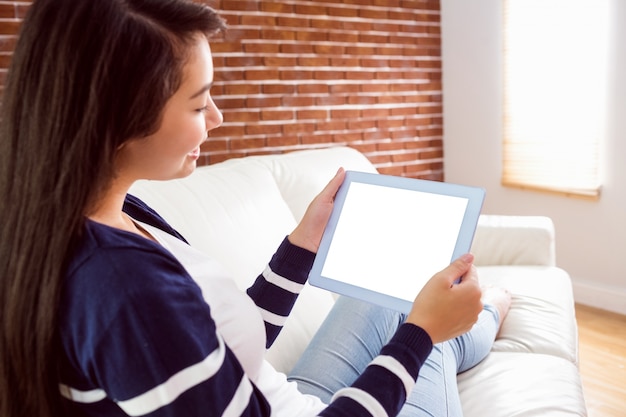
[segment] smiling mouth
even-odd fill
[[[188,155],[192,157],[193,158],[198,158],[200,154],[200,148],[198,147],[191,152]]]

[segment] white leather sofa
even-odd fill
[[[543,217],[521,217],[482,215],[472,248],[482,283],[504,286],[513,293],[513,303],[491,353],[481,364],[457,377],[465,417],[556,416],[587,416],[577,364],[577,332],[571,283],[567,273],[555,266],[554,229],[550,219]],[[154,208],[196,247],[219,261],[230,271],[240,287],[245,290],[262,270],[281,241],[294,227],[311,200],[342,165],[346,169],[375,172],[373,165],[358,151],[344,146],[324,149],[300,151],[279,155],[257,156],[229,160],[212,166],[200,167],[189,178],[167,182],[139,182],[131,191]],[[307,285],[277,342],[266,354],[277,369],[287,372],[303,350],[334,302],[333,294]]]

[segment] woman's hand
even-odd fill
[[[434,275],[423,288],[416,298],[406,321],[419,326],[427,332],[434,343],[442,342],[460,335],[470,330],[478,318],[478,314],[482,311],[483,305],[481,301],[481,291],[477,276],[476,269],[473,265],[473,255],[467,254],[456,260],[446,268]],[[463,277],[459,284],[453,284],[459,277]]]
[[[298,225],[288,237],[289,241],[295,245],[310,251],[316,254],[319,247],[322,235],[329,219],[334,203],[334,199],[337,192],[345,177],[345,170],[341,167],[334,177],[318,195],[316,196],[308,207],[302,219]]]

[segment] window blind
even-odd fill
[[[552,191],[566,194],[597,198],[600,193],[600,146],[604,136],[604,122],[606,91],[609,11],[607,0],[504,0],[504,128],[502,185]]]

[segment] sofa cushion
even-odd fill
[[[586,407],[584,402],[581,382],[577,367],[572,363],[564,359],[549,355],[518,353],[491,352],[485,360],[475,367],[461,374],[457,377],[462,405],[465,417],[506,416],[522,417],[527,416],[587,416]]]
[[[513,299],[511,307],[492,350],[502,352],[522,352],[554,355],[576,364],[578,359],[578,342],[571,283],[569,276],[564,270],[554,267],[528,266],[483,266],[478,269],[481,284],[500,286],[510,290]]]

